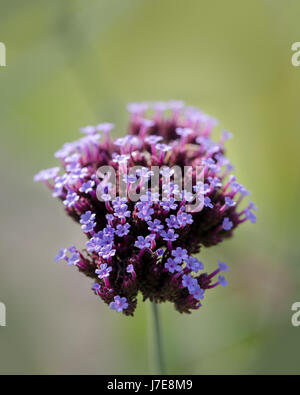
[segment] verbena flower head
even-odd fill
[[[80,250],[73,246],[68,249],[60,249],[55,259],[76,267],[93,280],[92,289],[110,308],[128,315],[133,315],[137,302],[137,296],[140,291],[144,300],[149,299],[158,303],[168,301],[172,302],[178,311],[187,313],[200,307],[207,291],[219,285],[226,286],[227,282],[223,274],[229,267],[219,260],[217,269],[209,272],[195,256],[201,248],[215,245],[232,236],[236,228],[245,221],[255,222],[256,217],[253,212],[256,208],[253,203],[246,204],[242,202],[249,193],[242,184],[238,183],[232,173],[233,167],[225,155],[224,142],[232,136],[225,130],[218,141],[214,142],[210,135],[218,122],[198,109],[185,106],[182,101],[171,101],[164,103],[133,103],[129,105],[130,119],[127,136],[114,140],[109,136],[114,124],[106,123],[82,128],[83,137],[71,143],[67,143],[54,155],[61,160],[63,172],[57,167],[42,171],[35,176],[35,180],[44,182],[55,197],[60,199],[67,214],[79,223],[88,240],[84,249]],[[181,180],[176,179],[176,168],[183,171],[187,168],[187,172]],[[185,180],[189,183],[189,188],[185,188]]]

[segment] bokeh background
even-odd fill
[[[291,305],[300,299],[299,194],[299,135],[300,69],[291,65],[291,43],[300,40],[300,3],[296,0],[185,0],[0,0],[0,40],[7,46],[7,68],[0,68],[0,167],[1,181],[0,300],[7,306],[7,328],[0,327],[0,374],[144,374],[153,372],[149,358],[154,350],[148,345],[150,324],[147,304],[140,303],[134,318],[128,318],[111,311],[90,292],[90,281],[67,266],[52,262],[59,247],[85,243],[80,228],[64,215],[61,205],[53,199],[42,184],[34,184],[32,178],[39,169],[58,165],[52,154],[65,142],[78,138],[79,127],[104,121],[116,122],[116,135],[125,133],[127,120],[126,103],[130,101],[181,99],[218,118],[224,128],[234,133],[235,139],[228,141],[228,153],[236,167],[237,176],[252,192],[252,198],[259,208],[257,225],[245,224],[238,229],[234,238],[217,247],[202,252],[201,259],[213,268],[218,257],[230,264],[230,286],[208,293],[202,309],[190,315],[180,315],[168,303],[161,307],[168,372],[179,374],[209,374],[300,373],[300,329],[291,325]]]

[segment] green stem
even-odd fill
[[[165,369],[165,363],[163,350],[162,339],[162,335],[160,321],[159,313],[158,304],[154,302],[151,302],[152,313],[153,321],[153,327],[155,348],[156,366],[157,373],[161,375],[165,374],[166,370]]]

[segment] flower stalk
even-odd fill
[[[162,375],[166,374],[166,369],[164,353],[163,344],[163,337],[162,333],[160,317],[159,312],[159,307],[157,303],[153,302],[151,302],[152,325],[153,329],[154,350],[155,352],[155,368],[156,372],[154,373]]]

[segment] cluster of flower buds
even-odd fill
[[[247,220],[255,222],[254,203],[244,204],[241,200],[250,193],[236,179],[232,172],[233,168],[224,152],[224,142],[232,136],[224,130],[218,142],[211,140],[212,131],[217,124],[216,120],[193,107],[187,107],[180,101],[149,103],[133,103],[128,106],[130,117],[128,133],[125,137],[112,139],[110,133],[115,125],[107,123],[82,128],[83,137],[73,143],[67,143],[54,155],[61,160],[64,173],[57,167],[39,172],[35,177],[35,181],[42,181],[52,190],[52,194],[63,202],[66,213],[79,223],[88,240],[85,249],[80,252],[74,245],[68,249],[61,249],[55,259],[77,267],[82,272],[93,279],[92,289],[110,308],[128,315],[133,315],[137,302],[137,296],[140,291],[145,299],[158,302],[172,301],[179,312],[189,312],[200,307],[206,291],[218,285],[227,286],[227,281],[221,272],[229,270],[226,264],[219,261],[217,269],[210,273],[204,272],[204,265],[194,255],[200,251],[201,246],[212,246],[232,236],[234,229]]]

